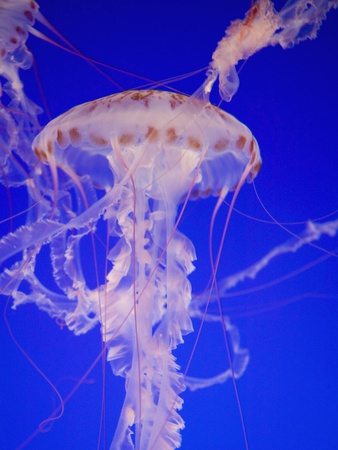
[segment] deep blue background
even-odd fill
[[[239,328],[243,345],[249,348],[251,358],[246,374],[237,381],[251,449],[338,449],[337,381],[338,307],[337,259],[332,258],[289,281],[250,295],[234,297],[224,301],[225,312],[231,310],[232,321]],[[264,165],[256,181],[257,190],[266,208],[279,222],[302,222],[329,214],[337,208],[338,191],[337,54],[338,14],[330,12],[316,40],[303,43],[287,51],[277,48],[264,49],[247,62],[240,73],[240,89],[231,103],[221,105],[250,128],[260,144]],[[40,1],[41,12],[65,36],[87,56],[156,81],[206,67],[217,44],[231,20],[242,17],[249,6],[249,1],[210,0],[206,2],[186,0],[166,2],[127,0],[68,0]],[[28,354],[65,396],[101,350],[98,328],[86,336],[75,337],[65,329],[61,331],[49,317],[32,306],[7,312],[13,333]],[[11,450],[23,442],[50,413],[57,401],[53,392],[13,343],[1,320],[1,363],[0,448]],[[44,92],[52,118],[73,106],[117,91],[113,84],[82,60],[31,36],[28,43],[35,57]],[[232,385],[228,383],[202,391],[184,393],[185,404],[182,414],[187,424],[183,434],[183,449],[244,450],[244,441]],[[101,383],[100,367],[97,367],[66,406],[65,414],[47,433],[39,435],[27,448],[34,450],[61,449],[83,450],[96,448],[100,417]],[[288,239],[288,234],[276,226],[233,214],[219,273],[221,278],[251,264],[274,246]],[[181,228],[194,242],[198,254],[197,271],[191,277],[194,292],[200,292],[208,281],[208,231],[214,200],[193,204]],[[189,374],[203,376],[214,375],[227,367],[224,342],[220,327],[207,325],[204,329]],[[321,256],[321,251],[308,248],[299,253],[281,258],[264,271],[257,280],[240,287],[252,287],[277,278]],[[107,442],[110,443],[123,396],[123,381],[113,379],[108,366],[107,392],[108,404]],[[239,211],[257,218],[267,219],[254,194],[252,186],[245,185],[236,204]],[[28,96],[42,105],[33,71],[22,74]],[[203,81],[203,75],[172,85],[191,95]],[[143,84],[137,78],[107,72],[126,89]],[[184,366],[194,341],[188,337],[186,347],[178,350],[179,360]],[[215,231],[216,243],[227,213],[223,209]],[[338,241],[327,239],[320,242],[323,247],[334,249]],[[23,208],[16,193],[11,192],[17,209]],[[259,305],[265,305],[266,313],[256,313]],[[295,295],[300,300],[285,305]],[[291,228],[298,232],[302,227]]]

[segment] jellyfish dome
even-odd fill
[[[174,448],[180,445],[180,430],[185,425],[177,412],[183,404],[178,394],[186,387],[172,352],[183,340],[183,335],[193,331],[188,309],[191,298],[191,287],[187,277],[194,267],[195,252],[192,242],[177,230],[176,218],[179,204],[189,197],[202,197],[214,194],[223,196],[249,175],[255,177],[261,164],[259,149],[250,131],[232,116],[202,100],[168,92],[147,90],[124,92],[78,106],[50,122],[33,142],[34,152],[41,161],[50,165],[53,176],[52,207],[44,212],[46,222],[35,236],[50,245],[54,279],[66,297],[49,295],[31,273],[32,295],[18,295],[15,304],[33,301],[53,317],[61,318],[77,334],[85,333],[98,322],[114,374],[126,378],[126,397],[112,448],[132,448],[131,428],[135,423],[137,448]],[[80,246],[82,237],[94,230],[101,219],[106,223],[108,239],[106,252],[109,266],[105,282],[95,289],[89,289],[81,269]],[[41,193],[45,187],[41,179]],[[76,212],[72,204],[79,205]]]

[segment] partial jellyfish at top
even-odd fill
[[[42,126],[38,120],[43,108],[30,99],[21,74],[32,67],[33,56],[28,46],[32,35],[48,41],[40,26],[57,33],[40,12],[36,1],[4,1],[0,2],[0,58],[1,94],[0,179],[8,198],[7,229],[0,241],[1,268],[0,287],[5,300],[4,320],[12,340],[51,391],[55,403],[22,440],[13,445],[29,448],[47,432],[56,433],[78,391],[91,383],[91,374],[100,361],[102,368],[99,419],[95,419],[97,448],[126,449],[174,449],[184,445],[198,447],[181,436],[190,421],[184,418],[185,394],[231,381],[241,448],[251,448],[252,422],[248,426],[238,381],[250,367],[248,339],[243,343],[235,320],[227,310],[229,297],[241,294],[233,289],[258,277],[284,257],[309,249],[318,255],[306,264],[282,275],[278,270],[272,280],[247,288],[248,294],[262,292],[321,263],[338,259],[333,245],[338,227],[337,213],[299,225],[299,231],[293,231],[290,224],[281,223],[265,209],[269,226],[282,228],[284,239],[265,248],[255,260],[241,258],[242,266],[225,274],[222,270],[223,258],[227,259],[228,247],[236,246],[236,239],[229,237],[234,215],[242,213],[237,207],[240,196],[259,177],[262,161],[259,143],[247,126],[225,110],[239,87],[238,65],[265,47],[280,45],[284,49],[315,37],[329,10],[337,6],[337,2],[290,0],[278,13],[270,1],[262,0],[252,4],[245,17],[231,23],[213,53],[203,81],[190,95],[169,88],[167,81],[118,92],[77,105]],[[53,379],[18,340],[9,315],[33,305],[51,317],[58,333],[71,332],[80,337],[99,329],[101,345],[90,365],[73,379],[72,387],[63,395]],[[206,329],[213,336],[215,326],[223,348],[221,370],[204,375],[193,374],[194,358]],[[109,415],[111,397],[105,360],[109,362],[113,374],[123,379],[125,394],[114,432]],[[15,189],[27,198],[27,205],[18,215],[26,222],[17,225],[12,194]],[[202,269],[204,284],[197,295],[193,279],[199,258],[206,260]],[[288,299],[272,302],[272,311],[301,300],[290,295]],[[206,234],[201,225],[206,202],[211,202]],[[97,61],[88,59],[70,45],[71,58],[82,57],[90,64],[99,67]],[[267,304],[248,307],[247,315],[270,309]],[[190,339],[189,355],[180,359],[180,346]],[[218,90],[221,99],[217,105],[211,102]],[[204,252],[198,249],[198,240],[205,240]],[[204,411],[200,411],[200,428],[204,425]],[[209,439],[206,429],[203,449]]]

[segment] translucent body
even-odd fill
[[[54,280],[66,296],[49,294],[34,275],[33,255],[29,252],[30,266],[22,275],[30,285],[30,295],[18,290],[12,293],[15,307],[31,301],[52,316],[62,320],[77,334],[85,333],[99,322],[114,374],[126,378],[127,392],[118,428],[112,445],[112,449],[132,447],[131,426],[138,423],[141,428],[135,438],[138,448],[177,448],[180,443],[179,430],[183,428],[183,421],[175,410],[180,409],[182,404],[179,394],[184,388],[184,381],[171,353],[183,340],[182,336],[192,331],[189,309],[191,289],[187,276],[193,269],[192,261],[196,258],[193,244],[176,229],[175,221],[180,200],[192,192],[195,197],[222,193],[223,196],[240,181],[244,173],[256,175],[261,163],[257,145],[249,130],[234,118],[209,104],[177,94],[159,91],[128,91],[78,106],[51,122],[33,142],[33,149],[38,158],[49,165],[54,176],[55,204],[48,209],[42,202],[38,221],[3,240],[1,251],[4,259],[21,250],[22,243],[29,241],[35,258],[42,244],[50,244]],[[93,290],[88,287],[79,259],[81,239],[92,231],[101,217],[107,222],[108,236],[120,238],[115,244],[107,248],[108,271],[105,283]],[[45,187],[45,173],[40,183],[39,168],[33,182],[41,188],[41,196]],[[98,200],[96,189],[103,189],[107,192]],[[71,206],[75,194],[78,210]],[[11,270],[12,275],[18,269],[16,264]],[[242,374],[244,359],[238,369]]]
[[[35,23],[35,16],[38,10],[38,4],[33,0],[2,0],[0,6],[0,33],[1,37],[0,44],[1,75],[9,79],[11,89],[18,92],[18,96],[22,96],[22,86],[18,76],[18,68],[27,69],[32,65],[32,56],[26,45],[26,41],[28,37],[28,28]]]
[[[217,77],[219,77],[219,89],[221,97],[229,102],[238,89],[239,83],[236,66],[239,61],[247,59],[261,49],[268,46],[280,45],[284,48],[291,47],[306,39],[314,39],[318,30],[326,16],[327,11],[337,7],[337,1],[317,0],[310,2],[306,0],[289,0],[284,6],[280,13],[276,12],[270,0],[262,0],[255,3],[252,8],[248,11],[244,20],[236,20],[227,28],[225,37],[219,43],[212,57],[209,70],[209,74],[204,84],[204,89],[206,93],[210,92],[211,86]]]
[[[151,178],[151,184],[142,185],[134,192],[131,180],[133,179],[136,169],[140,168],[138,157],[142,163],[143,153],[138,151],[145,145],[148,148],[158,148],[159,143],[163,152],[166,146],[170,147],[170,139],[176,134],[167,131],[170,130],[168,123],[176,117],[179,124],[187,124],[186,120],[181,121],[182,117],[180,111],[186,109],[181,107],[172,115],[165,113],[166,109],[162,106],[167,105],[171,101],[167,101],[162,103],[161,109],[152,104],[151,124],[152,128],[156,122],[156,130],[166,130],[155,140],[156,133],[149,129],[149,124],[145,122],[144,127],[144,131],[137,135],[133,124],[131,136],[130,135],[130,124],[127,125],[127,134],[124,131],[116,135],[109,128],[109,132],[100,132],[91,137],[89,136],[84,138],[85,133],[82,129],[80,134],[71,130],[81,128],[81,124],[78,119],[73,120],[71,114],[67,115],[64,120],[65,124],[63,129],[61,123],[62,119],[56,121],[56,128],[51,124],[37,141],[43,144],[35,145],[37,158],[33,159],[37,171],[32,170],[30,179],[34,180],[34,186],[31,192],[33,198],[39,200],[38,208],[39,212],[38,217],[42,220],[35,222],[10,237],[14,240],[9,242],[9,247],[13,247],[13,243],[20,246],[16,250],[16,252],[32,244],[34,252],[40,249],[33,244],[40,244],[41,240],[45,243],[49,245],[51,240],[56,254],[61,255],[65,255],[65,259],[61,261],[64,267],[57,266],[60,260],[56,261],[57,270],[56,271],[57,278],[68,297],[67,303],[64,296],[58,296],[52,297],[52,301],[48,303],[47,299],[53,294],[44,290],[42,286],[39,286],[37,277],[33,274],[34,266],[34,259],[30,253],[29,257],[32,263],[27,271],[22,271],[23,278],[34,286],[33,293],[28,295],[25,291],[20,293],[11,286],[9,290],[13,295],[16,300],[17,305],[26,301],[40,302],[43,307],[53,315],[66,319],[70,328],[80,332],[88,329],[97,322],[99,315],[98,310],[96,305],[100,303],[98,299],[100,294],[103,305],[106,298],[105,293],[105,286],[100,293],[87,288],[84,284],[81,274],[81,258],[73,259],[73,251],[76,256],[76,250],[83,234],[92,232],[95,221],[95,213],[97,216],[108,208],[111,203],[104,203],[109,197],[101,197],[100,192],[103,188],[107,191],[116,182],[123,183],[129,179],[129,192],[133,194],[147,191],[147,189],[151,192],[157,177]],[[138,408],[138,402],[140,379],[137,378],[137,364],[135,364],[135,370],[133,373],[133,380],[136,380],[135,385],[130,387],[130,396],[127,396],[124,410],[121,417],[122,425],[119,429],[128,430],[127,426],[137,419],[137,415],[142,416],[144,406],[149,403],[141,401],[141,409]],[[178,163],[181,159],[181,152],[179,157],[174,159],[171,166],[167,168],[168,176],[170,171],[172,179],[169,183],[170,191],[178,184],[178,181],[185,180],[185,177],[181,177],[176,172],[173,176],[174,167],[178,167],[183,170]],[[245,157],[245,152],[242,154],[236,143],[241,136],[248,135],[248,142],[252,142],[251,137],[243,126],[240,126],[241,133],[234,133],[230,148],[233,152],[241,157]],[[208,146],[201,146],[195,145],[197,141],[196,134],[192,133],[190,142],[193,148],[198,147],[195,151],[195,156],[204,154],[205,149],[211,155],[218,153]],[[202,176],[201,184],[194,192],[196,196],[203,194],[203,196],[209,194],[209,188],[212,184],[209,177]],[[160,303],[162,306],[162,311],[158,312],[154,312],[155,319],[147,317],[149,323],[147,324],[148,332],[153,327],[154,334],[158,334],[156,324],[156,317],[162,319],[163,309],[167,308],[166,301]],[[235,187],[236,181],[240,175],[240,171],[233,174],[231,170],[231,176],[234,175],[234,179],[228,180],[215,189],[215,193],[219,193],[221,188],[225,188],[222,194],[225,194],[227,187]],[[107,169],[107,164],[105,160],[112,147],[116,149],[116,155],[117,159],[110,162],[111,166],[118,169],[118,176]],[[174,147],[180,148],[180,142],[182,146],[181,150],[186,150],[189,137],[185,132],[175,133],[181,137],[175,141]],[[198,131],[201,133],[197,136],[203,136],[203,141],[209,143],[213,134],[209,134],[206,124],[211,125],[206,121],[202,121],[202,125]],[[141,228],[135,242],[140,242],[141,250],[135,247],[135,256],[138,251],[137,261],[141,260],[142,243],[143,233],[151,233],[147,228]],[[134,305],[135,296],[131,293],[128,298],[130,306],[122,312],[123,319],[128,316],[128,320],[132,322],[128,315]],[[159,421],[163,423],[153,427],[155,439],[163,426],[170,420],[164,413]],[[249,274],[255,275],[259,267],[270,261],[268,256],[259,266],[258,264],[251,270],[246,270],[240,275],[244,278]],[[98,157],[95,156],[93,161],[89,162],[89,156],[85,153],[84,162],[80,156],[83,156],[83,152],[78,152],[76,148],[82,148],[83,144],[85,148],[84,151],[91,154],[94,150]],[[134,205],[127,202],[126,207],[129,212],[130,216],[134,221],[139,222],[135,216]],[[189,100],[187,104],[188,112],[185,117],[191,117],[190,112],[195,117],[193,108],[194,102]],[[212,158],[209,158],[206,165],[202,159],[203,174],[208,173],[207,167],[213,164]],[[93,189],[98,189],[100,199],[98,204],[92,203],[96,200],[92,195]],[[140,120],[144,118],[145,108],[141,110],[141,115],[134,119],[133,123],[138,124]],[[78,111],[82,120],[87,116],[82,106],[74,111]],[[67,142],[63,141],[62,137],[74,141],[69,151],[62,151],[68,148]],[[97,164],[104,168],[103,173],[108,175],[102,176],[97,174],[96,165]],[[138,333],[135,341],[134,350],[137,342],[143,348],[142,336]],[[119,259],[125,271],[127,266],[132,271],[131,263],[126,265],[126,259]],[[198,302],[195,302],[196,309],[188,313],[197,316],[200,309]],[[232,277],[232,283],[224,283],[225,289],[236,284],[236,277]],[[198,116],[203,109],[205,102],[199,104],[196,113]],[[46,161],[52,169],[52,177],[48,172],[44,166]],[[153,217],[156,217],[156,213],[152,217],[149,221],[153,220],[155,223],[161,220],[161,209],[156,221]],[[142,305],[142,297],[149,299],[145,289],[140,299],[140,310]],[[123,229],[130,236],[132,229],[130,224]],[[176,398],[177,404],[171,401],[170,408],[181,405],[177,396]],[[175,414],[174,419],[178,428],[182,423]],[[130,158],[132,162],[130,166],[126,163],[127,169],[124,164],[125,158]],[[62,234],[68,238],[66,243],[58,239]],[[48,197],[44,203],[41,199],[41,192]],[[163,239],[162,247],[170,238],[170,234]],[[112,253],[111,258],[115,263],[114,267],[116,267],[116,254]],[[310,232],[306,233],[310,241],[315,233]],[[125,286],[123,285],[118,287],[122,290],[124,296],[126,297]],[[99,129],[101,124],[101,120],[97,120],[95,129]],[[136,154],[130,151],[130,147],[137,147]],[[332,223],[331,234],[334,234],[336,225]],[[177,435],[173,440],[173,445],[178,445]],[[137,209],[141,209],[141,217],[144,205],[140,204]],[[130,272],[126,274],[135,279],[135,274]],[[289,246],[290,250],[294,249],[298,246],[295,244]],[[163,271],[163,267],[157,266],[158,273]],[[176,255],[174,250],[171,255],[175,262]],[[88,124],[92,124],[94,116],[88,120]],[[122,128],[125,122],[121,121],[118,128]],[[62,135],[58,134],[56,129],[62,129]],[[173,237],[170,243],[178,245]],[[247,147],[247,155],[250,155],[250,146]],[[121,373],[127,373],[124,366],[121,370]],[[183,386],[183,379],[179,384],[180,390]],[[244,167],[245,163],[244,159],[239,167]],[[132,325],[136,337],[135,322]],[[191,386],[197,386],[198,382],[196,380]],[[164,126],[158,116],[163,117]],[[196,168],[200,160],[196,157]],[[113,214],[117,214],[116,209],[112,208]],[[191,254],[193,254],[191,247],[187,242]],[[286,246],[282,246],[281,253],[285,250]],[[190,153],[186,155],[189,161],[191,155]],[[182,200],[177,193],[177,201]],[[149,288],[157,289],[157,286],[149,286]],[[86,178],[86,174],[90,176],[89,182]],[[177,291],[169,294],[172,295],[177,295]],[[56,145],[59,136],[60,145]],[[103,334],[108,333],[103,327]],[[143,435],[146,443],[147,434]],[[116,440],[120,439],[121,435],[117,435]],[[192,257],[191,255],[187,259],[188,263]],[[45,223],[44,220],[50,220],[50,223]],[[78,214],[81,219],[74,218]],[[117,232],[121,233],[121,229],[117,228]],[[181,239],[180,244],[187,241]],[[151,152],[152,156],[159,153]],[[144,325],[147,320],[141,320]],[[218,182],[220,177],[214,178]],[[57,209],[55,210],[53,205],[57,205]],[[122,161],[119,157],[119,152],[122,157]],[[192,184],[187,183],[190,189]],[[104,218],[110,219],[107,214]],[[164,410],[169,406],[166,403]],[[131,173],[128,175],[127,167]],[[323,232],[321,231],[316,235],[318,236]],[[158,226],[163,232],[163,227]],[[143,361],[142,354],[139,358]],[[137,164],[133,164],[136,158]],[[113,363],[118,364],[117,359]],[[199,383],[204,387],[200,379]],[[215,164],[216,169],[220,166]],[[16,272],[14,277],[18,278]],[[53,148],[50,152],[51,144]],[[98,147],[98,151],[93,149]],[[104,155],[104,159],[99,157]],[[48,178],[46,178],[46,173],[48,173]],[[83,185],[82,192],[80,186]],[[148,199],[149,204],[147,206],[152,203]],[[150,213],[154,213],[153,208]],[[118,122],[115,118],[114,123]],[[171,220],[174,224],[175,219]],[[145,225],[149,228],[150,224]],[[35,241],[31,240],[34,236]],[[189,296],[185,297],[188,301]],[[104,312],[105,307],[101,308]],[[61,173],[65,171],[66,175]],[[90,218],[88,216],[94,213]],[[63,226],[69,223],[69,226]],[[114,355],[114,349],[111,354]],[[223,150],[228,147],[224,146]],[[138,194],[136,197],[141,198]],[[113,218],[112,222],[116,223]],[[91,163],[95,161],[95,165]],[[85,223],[84,230],[82,228]],[[186,289],[188,285],[184,285]],[[91,207],[94,204],[97,206]],[[156,141],[153,143],[149,141]]]
[[[3,183],[16,186],[26,182],[26,175],[18,165],[10,158],[11,151],[15,151],[22,159],[29,159],[31,143],[38,130],[36,115],[42,110],[26,97],[19,75],[19,69],[27,69],[31,67],[33,59],[32,55],[26,46],[29,27],[34,24],[36,15],[38,11],[38,4],[33,0],[1,0],[0,5],[0,90],[2,105],[0,112],[0,125],[1,129],[0,140],[0,163],[3,170],[0,173],[0,178]]]

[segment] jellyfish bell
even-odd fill
[[[31,68],[33,61],[33,56],[26,44],[27,39],[38,14],[39,6],[34,0],[1,0],[0,5],[0,131],[0,182],[8,188],[14,186],[26,186],[28,183],[30,167],[36,163],[35,155],[31,151],[31,144],[33,139],[41,129],[37,116],[42,112],[41,108],[26,96],[23,82],[20,77],[21,71]],[[19,161],[25,161],[26,167]]]
[[[179,203],[187,196],[225,195],[230,190],[243,183],[248,176],[256,177],[261,163],[259,148],[250,131],[233,117],[216,107],[199,99],[165,91],[144,90],[123,92],[78,106],[50,122],[33,142],[34,152],[41,161],[51,167],[56,188],[51,221],[62,221],[63,226],[56,232],[52,231],[56,241],[63,240],[64,261],[53,261],[54,277],[66,296],[74,300],[71,312],[64,309],[65,299],[49,297],[32,282],[33,295],[20,295],[20,304],[33,301],[52,316],[61,318],[77,334],[85,333],[99,321],[108,357],[115,375],[126,377],[126,397],[117,430],[111,448],[132,448],[131,426],[136,424],[136,448],[177,448],[180,444],[180,431],[184,424],[177,412],[183,406],[179,394],[184,388],[184,380],[172,352],[192,328],[189,310],[191,287],[187,277],[193,269],[193,261],[196,257],[192,242],[177,230],[176,218]],[[106,220],[108,236],[119,238],[112,248],[107,248],[107,257],[111,265],[103,285],[93,290],[89,289],[83,275],[78,249],[82,237],[88,233],[100,219]],[[64,204],[70,189],[75,189],[81,209],[69,216]],[[103,189],[105,194],[93,202],[85,196],[90,187],[92,191]],[[51,247],[55,247],[54,238],[47,234]]]
[[[124,162],[112,161],[112,166],[115,170],[114,177],[120,182],[127,166],[132,173],[141,163],[148,164],[150,159],[154,158],[154,147],[167,148],[175,155],[167,154],[161,164],[169,163],[171,157],[175,161],[176,153],[190,150],[187,157],[202,154],[201,169],[203,173],[196,189],[217,194],[225,187],[229,189],[239,182],[237,166],[250,165],[251,178],[257,175],[260,165],[259,149],[249,129],[229,114],[209,103],[193,97],[189,98],[181,94],[155,90],[143,91],[128,91],[113,95],[78,106],[50,122],[33,142],[33,149],[39,159],[52,165],[56,162],[59,167],[66,166],[74,170],[78,164],[79,153],[83,159],[80,171],[95,169],[95,165],[88,163],[87,159],[96,154],[106,156],[114,144],[120,148]],[[93,172],[92,177],[104,187],[112,186],[113,181],[108,179],[104,183],[100,167],[98,176]],[[210,173],[218,173],[213,177],[208,175],[206,166],[210,167]],[[188,177],[182,181],[187,187],[191,181]],[[169,166],[163,168],[167,174],[171,170]],[[228,173],[221,169],[229,167]],[[85,157],[80,153],[89,153]],[[122,162],[123,169],[118,169]],[[82,152],[74,149],[81,148]],[[217,170],[216,165],[221,165]]]
[[[35,17],[38,12],[38,4],[33,0],[2,0],[0,7],[0,36],[1,34],[0,47],[1,75],[6,77],[10,81],[12,89],[21,91],[21,96],[20,100],[23,101],[23,87],[18,75],[18,68],[25,69],[31,67],[33,57],[26,45],[29,28],[35,23]]]

